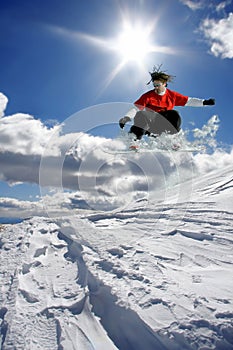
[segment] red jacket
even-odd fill
[[[145,107],[146,108],[150,109],[156,112],[161,112],[167,110],[171,110],[176,106],[183,106],[187,103],[188,99],[188,96],[185,96],[177,92],[167,89],[164,95],[160,95],[158,94],[153,90],[151,90],[143,94],[134,104],[137,107],[142,111]]]

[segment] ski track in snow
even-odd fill
[[[35,217],[16,225],[1,226],[0,245],[1,258],[0,273],[1,278],[0,311],[1,335],[0,343],[3,350],[56,350],[88,349],[107,350],[117,349],[124,350],[179,350],[183,349],[206,350],[233,350],[233,280],[232,276],[233,262],[232,245],[233,241],[232,190],[232,166],[222,172],[218,171],[200,179],[194,185],[194,197],[190,203],[161,204],[140,200],[124,211],[88,213],[84,215],[52,219]]]

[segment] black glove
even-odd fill
[[[123,129],[126,123],[130,121],[132,119],[127,116],[126,116],[124,117],[119,120],[119,124],[120,128],[122,128]]]
[[[215,99],[213,98],[209,98],[211,99],[205,100],[203,101],[203,105],[215,105]]]

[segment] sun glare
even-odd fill
[[[124,63],[126,63],[130,61],[134,61],[140,64],[147,54],[152,51],[152,45],[150,42],[150,32],[146,29],[145,29],[140,26],[133,26],[129,23],[126,23],[121,33],[117,39],[115,48],[116,52],[120,55]]]
[[[106,51],[107,50],[112,52],[119,57],[119,62],[113,69],[107,78],[104,85],[104,90],[111,82],[127,64],[137,64],[142,71],[146,71],[146,58],[150,53],[174,54],[175,52],[171,47],[156,45],[154,38],[152,35],[155,32],[156,18],[150,22],[143,21],[135,18],[133,21],[125,16],[119,28],[119,34],[115,37],[108,38],[95,36],[83,33],[75,33],[75,37],[78,37],[93,45],[97,46]]]

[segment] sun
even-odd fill
[[[177,54],[177,51],[167,46],[156,45],[154,33],[158,33],[156,26],[158,19],[156,17],[151,21],[135,18],[133,20],[126,15],[122,17],[122,21],[114,28],[119,33],[115,36],[109,37],[101,37],[79,32],[61,29],[60,28],[58,33],[70,35],[76,40],[78,39],[97,47],[106,52],[107,51],[111,52],[115,57],[119,57],[119,61],[106,78],[103,83],[103,91],[121,71],[126,66],[134,64],[143,72],[146,70],[146,65],[147,57],[152,54]],[[113,62],[116,62],[115,58]]]
[[[114,51],[119,54],[124,64],[128,63],[130,61],[134,61],[140,64],[151,51],[153,51],[153,46],[150,39],[151,31],[146,26],[146,28],[139,24],[134,25],[127,21],[126,21],[120,34],[116,39],[114,47]]]

